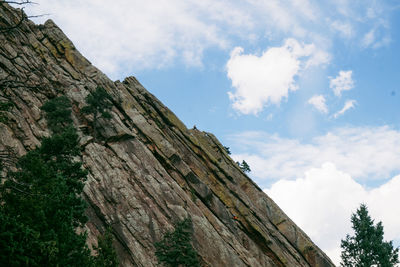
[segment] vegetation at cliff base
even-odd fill
[[[97,256],[94,260],[95,263],[94,266],[99,267],[117,267],[118,265],[118,261],[116,252],[112,244],[113,240],[112,232],[111,228],[108,228],[103,235],[98,238],[98,245],[94,247],[95,251],[97,251]]]
[[[194,249],[191,243],[192,239],[192,222],[190,218],[187,218],[175,224],[175,230],[166,233],[161,241],[155,244],[156,250],[156,255],[160,263],[161,263],[165,266],[170,267],[182,266],[189,267],[200,267],[196,251]]]
[[[67,98],[62,97],[51,100],[42,107],[45,111],[49,128],[53,130],[53,135],[42,140],[42,144],[19,159],[15,171],[9,172],[0,185],[1,204],[0,209],[0,266],[102,266],[95,264],[98,259],[90,255],[90,251],[86,243],[86,232],[76,232],[77,227],[82,229],[88,219],[84,214],[87,205],[81,196],[86,178],[87,171],[82,168],[82,163],[76,159],[80,154],[78,135],[72,124],[71,115],[71,104]],[[110,254],[110,250],[102,250],[98,252],[106,252]],[[107,259],[110,256],[104,255],[100,257]],[[115,258],[115,253],[110,255]]]
[[[348,267],[368,267],[372,266],[391,267],[399,263],[399,248],[393,248],[392,241],[388,242],[383,241],[384,230],[381,221],[374,225],[374,220],[369,216],[367,206],[363,204],[357,209],[356,213],[351,215],[352,228],[354,229],[355,235],[353,236],[347,235],[345,239],[341,241],[341,246],[342,250],[341,257],[342,259],[341,266]]]

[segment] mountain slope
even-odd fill
[[[89,243],[96,243],[96,237],[107,225],[111,226],[116,240],[115,244],[122,266],[157,266],[154,243],[160,240],[165,232],[172,229],[173,223],[189,216],[192,218],[194,231],[193,244],[200,257],[203,266],[334,266],[329,259],[281,210],[263,191],[243,173],[212,134],[193,129],[189,130],[173,113],[151,94],[133,77],[126,78],[123,82],[110,80],[78,52],[72,43],[50,19],[43,25],[36,25],[27,19],[14,28],[20,20],[22,12],[2,3],[0,11],[0,100],[11,100],[15,105],[7,115],[8,123],[0,123],[1,149],[11,147],[20,155],[33,148],[49,133],[40,108],[48,99],[63,95],[69,96],[73,104],[73,119],[81,137],[82,161],[90,173],[83,194],[89,205],[87,230],[89,234]],[[85,104],[84,98],[99,86],[104,87],[113,98],[112,120],[99,120],[100,128],[97,141],[93,139],[93,132],[88,126],[91,118],[80,111]]]

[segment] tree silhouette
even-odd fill
[[[241,163],[237,161],[236,163],[242,171],[246,173],[251,172],[250,166],[249,166],[245,160],[243,160],[242,163]]]

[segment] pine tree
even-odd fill
[[[96,90],[88,95],[85,100],[88,105],[82,108],[82,112],[86,114],[91,114],[93,117],[92,125],[94,134],[94,138],[96,139],[97,133],[97,125],[99,117],[107,119],[112,118],[110,113],[112,106],[111,97],[104,88],[98,87]]]
[[[248,165],[247,162],[243,160],[241,164],[239,164],[240,169],[244,172],[248,172],[252,171],[250,169],[249,163]]]
[[[341,257],[342,259],[341,266],[352,267],[364,267],[377,266],[388,267],[395,266],[399,261],[398,255],[399,249],[393,247],[392,241],[388,242],[383,241],[384,230],[381,221],[374,225],[374,220],[369,215],[366,205],[362,204],[355,214],[352,214],[351,220],[355,235],[353,236],[347,235],[345,240],[340,241],[342,250]]]
[[[71,104],[69,100],[66,96],[62,96],[51,100],[45,103],[41,108],[45,112],[45,117],[47,121],[49,129],[54,133],[58,133],[63,131],[63,128],[67,126],[72,124],[71,113]]]
[[[68,98],[61,97],[51,100],[42,107],[45,110],[49,128],[53,130],[53,136],[43,139],[42,144],[19,159],[17,163],[17,171],[9,172],[5,180],[0,183],[0,266],[117,266],[116,255],[108,238],[100,240],[101,247],[98,258],[91,256],[86,241],[87,236],[85,232],[77,233],[76,227],[83,228],[88,219],[84,214],[87,205],[81,197],[87,173],[82,167],[82,163],[76,160],[80,153],[78,135],[72,124],[70,105]],[[111,259],[114,264],[109,265]]]
[[[192,235],[192,222],[190,218],[187,218],[182,221],[178,222],[175,226],[175,230],[165,234],[163,240],[155,244],[156,250],[156,255],[160,263],[161,263],[168,267],[175,267],[179,266],[186,267],[200,267],[196,252],[193,247],[191,243]]]
[[[0,238],[0,266],[90,266],[92,262],[90,251],[86,245],[86,233],[76,233],[76,227],[83,227],[87,220],[84,214],[86,204],[83,199],[79,196],[82,192],[87,172],[82,169],[82,164],[73,159],[80,154],[77,132],[71,125],[70,111],[68,116],[59,110],[68,110],[68,102],[55,98],[48,106],[56,105],[54,109],[49,109],[45,116],[50,119],[48,123],[50,129],[58,131],[48,138],[44,138],[41,145],[20,158],[17,163],[17,171],[9,172],[4,182],[0,186],[0,191],[2,204],[0,210],[0,223],[1,227]],[[65,125],[64,132],[56,128],[60,124]],[[55,114],[63,114],[59,116],[52,116]]]
[[[113,246],[112,247],[113,238],[111,228],[107,228],[106,232],[101,236],[98,239],[98,245],[94,248],[97,252],[98,255],[95,259],[95,264],[93,264],[97,267],[117,267],[118,265],[118,261],[116,252]]]

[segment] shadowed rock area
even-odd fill
[[[43,25],[37,25],[26,19],[16,27],[23,13],[3,3],[0,7],[0,29],[8,29],[0,31],[0,100],[12,102],[16,104],[6,115],[9,121],[0,124],[0,149],[11,148],[20,156],[40,144],[42,138],[50,134],[40,108],[47,100],[64,94],[73,102],[73,120],[81,138],[82,162],[89,173],[84,192],[84,197],[90,205],[87,211],[89,221],[86,226],[89,235],[88,242],[92,244],[96,243],[96,236],[109,225],[112,229],[121,266],[158,266],[154,243],[161,240],[164,234],[173,228],[174,223],[190,216],[193,222],[193,245],[198,254],[202,266],[334,266],[328,257],[313,243],[253,181],[246,176],[229,156],[222,145],[212,134],[195,129],[189,130],[174,114],[149,92],[133,77],[114,82],[84,58],[53,21],[49,20]],[[112,120],[100,119],[96,141],[90,125],[91,117],[82,113],[81,109],[85,104],[85,97],[99,86],[104,88],[113,98]]]

